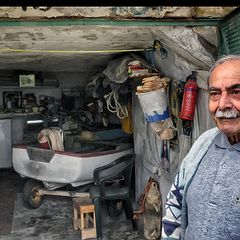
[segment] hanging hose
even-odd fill
[[[106,100],[107,108],[110,112],[115,113],[116,113],[119,119],[123,119],[127,117],[128,117],[128,111],[127,106],[123,106],[119,103],[118,99],[119,97],[117,92],[113,90],[111,92],[104,96],[105,100]]]

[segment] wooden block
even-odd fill
[[[81,231],[82,240],[92,238],[96,238],[96,228],[89,228],[91,229],[86,229]]]
[[[95,211],[95,207],[93,203],[92,205],[91,199],[87,197],[82,197],[80,198],[73,198],[73,205],[74,213],[73,222],[74,228],[75,230],[80,229],[82,237],[82,239],[95,238],[96,238],[96,224]]]

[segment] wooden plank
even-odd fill
[[[68,196],[73,198],[74,197],[83,197],[87,198],[86,197],[90,198],[90,196],[89,192],[79,192],[63,191],[57,191],[45,190],[41,189],[40,191],[39,189],[39,194],[42,195],[47,195],[62,196]]]
[[[73,216],[74,214],[73,219],[74,230],[77,230],[78,228],[78,212],[76,208],[74,206],[74,211]]]
[[[80,212],[85,213],[87,213],[94,212],[95,208],[94,210],[94,205],[91,204],[91,205],[82,206],[81,204],[80,208]]]
[[[84,222],[84,214],[82,213],[80,213],[80,229],[83,231],[85,229]]]

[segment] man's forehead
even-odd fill
[[[212,71],[210,75],[208,80],[210,84],[213,80],[215,82],[219,81],[223,81],[226,83],[229,81],[234,83],[235,81],[236,83],[240,82],[240,60],[229,60],[229,61],[222,63],[215,67]]]
[[[212,72],[213,72],[218,69],[222,69],[221,68],[232,70],[233,69],[237,70],[238,68],[240,71],[240,58],[239,60],[237,59],[231,59],[233,60],[229,60],[218,65],[214,68]]]
[[[231,84],[227,86],[225,86],[225,89],[240,89],[240,82],[236,84]],[[221,91],[220,87],[214,86],[209,86],[209,90],[220,90]]]

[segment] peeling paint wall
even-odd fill
[[[0,18],[11,18],[15,19],[22,18],[64,18],[71,17],[84,18],[82,17],[89,18],[107,17],[116,18],[180,18],[190,18],[213,17],[220,17],[224,16],[235,8],[233,7],[168,7],[164,6],[154,7],[42,7],[36,7],[38,8],[28,7],[25,12],[22,7],[0,7]]]
[[[196,7],[195,10],[195,16],[196,18],[201,17],[205,17],[209,18],[214,17],[222,17],[226,15],[232,11],[232,10],[237,7]]]

